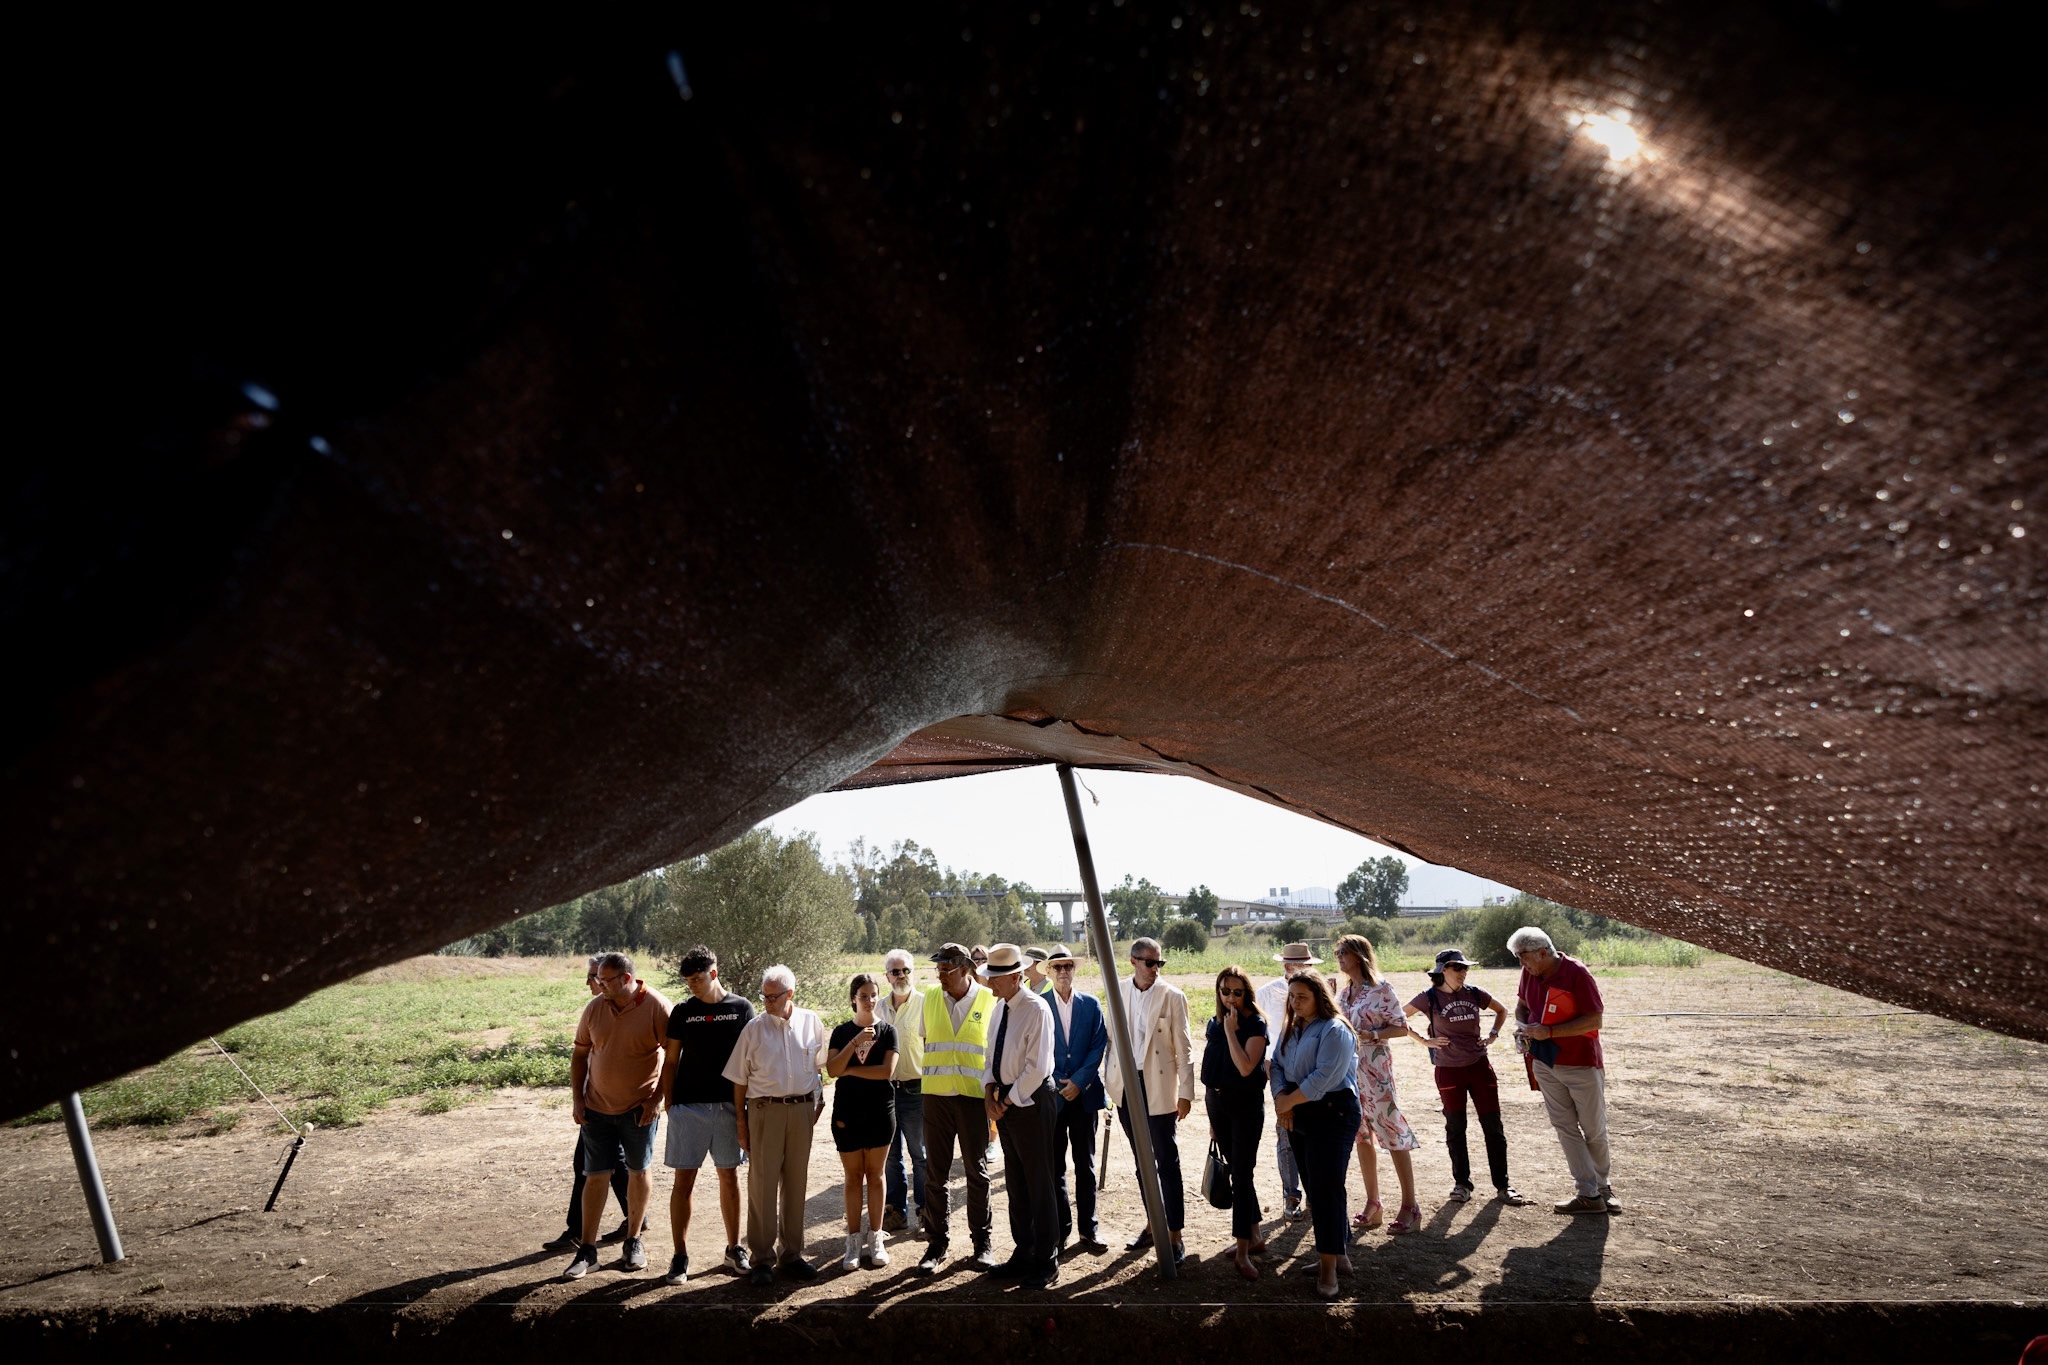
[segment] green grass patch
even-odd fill
[[[425,1096],[425,1112],[441,1112],[497,1086],[567,1086],[576,1018],[589,997],[579,974],[462,976],[428,980],[353,982],[319,992],[287,1010],[243,1023],[219,1035],[219,1042],[296,1123],[342,1126],[361,1122],[368,1113],[400,1097]],[[197,1118],[221,1132],[248,1116],[275,1121],[228,1062],[205,1043],[82,1093],[83,1106],[93,1126],[170,1125]],[[57,1121],[54,1105],[16,1121],[26,1123]]]
[[[1646,966],[1692,968],[1703,965],[1708,950],[1679,940],[1660,937],[1602,937],[1585,942],[1576,956],[1589,965],[1607,967],[1635,967]]]

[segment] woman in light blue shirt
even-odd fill
[[[1341,1013],[1323,977],[1308,972],[1289,981],[1286,1027],[1271,1055],[1270,1078],[1278,1124],[1292,1146],[1305,1190],[1320,1261],[1316,1292],[1325,1299],[1336,1298],[1338,1269],[1349,1270],[1346,1184],[1349,1156],[1361,1126],[1362,1112],[1356,1086],[1357,1038]]]

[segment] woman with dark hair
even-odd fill
[[[1224,967],[1216,979],[1216,1014],[1208,1023],[1201,1073],[1212,1140],[1217,1143],[1229,1167],[1233,1234],[1237,1240],[1235,1263],[1239,1274],[1250,1281],[1260,1277],[1250,1258],[1267,1247],[1258,1234],[1261,1211],[1253,1183],[1264,1120],[1265,1058],[1269,1040],[1267,1023],[1254,997],[1249,978],[1239,965]]]
[[[844,1192],[847,1227],[842,1269],[858,1270],[863,1253],[876,1268],[889,1264],[883,1245],[884,1167],[895,1129],[893,1074],[898,1052],[895,1028],[875,1017],[880,988],[874,976],[860,973],[849,983],[854,1019],[835,1028],[828,1042],[827,1074],[835,1078],[832,1131],[845,1175]],[[867,1219],[863,1227],[862,1188],[866,1187]]]
[[[1289,1019],[1270,1060],[1270,1080],[1278,1124],[1288,1132],[1305,1190],[1319,1259],[1316,1293],[1327,1300],[1337,1297],[1337,1272],[1349,1270],[1345,1170],[1362,1121],[1356,1077],[1357,1041],[1322,976],[1308,972],[1289,981],[1287,999]]]
[[[1379,976],[1373,944],[1362,935],[1348,934],[1339,939],[1334,950],[1347,982],[1336,1001],[1358,1038],[1357,1079],[1364,1119],[1357,1138],[1357,1156],[1368,1200],[1356,1222],[1360,1231],[1377,1226],[1382,1218],[1376,1145],[1388,1151],[1401,1189],[1401,1207],[1388,1233],[1398,1235],[1418,1231],[1422,1220],[1416,1194],[1411,1153],[1420,1143],[1396,1101],[1393,1061],[1387,1040],[1411,1035],[1403,1016],[1401,1003],[1391,984]]]
[[[1508,1014],[1505,1006],[1480,988],[1467,984],[1471,964],[1457,948],[1439,951],[1430,977],[1433,986],[1404,1005],[1405,1015],[1426,1015],[1429,1035],[1424,1041],[1434,1054],[1435,1078],[1445,1119],[1446,1141],[1454,1178],[1450,1201],[1467,1202],[1474,1193],[1467,1139],[1467,1098],[1482,1130],[1491,1180],[1501,1201],[1510,1205],[1525,1205],[1531,1201],[1514,1189],[1509,1180],[1506,1137],[1502,1121],[1497,1078],[1485,1050],[1496,1042]],[[1495,1013],[1492,1028],[1481,1037],[1481,1014],[1488,1009]]]

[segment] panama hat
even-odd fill
[[[987,976],[996,976],[1013,974],[1022,970],[1023,954],[1015,944],[999,943],[990,948],[988,960],[984,970]]]
[[[1315,955],[1308,944],[1304,942],[1297,942],[1286,945],[1282,953],[1275,955],[1274,961],[1292,965],[1318,965],[1322,960]]]

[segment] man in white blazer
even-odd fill
[[[1189,1117],[1195,1086],[1188,1002],[1183,992],[1159,978],[1164,956],[1157,941],[1140,937],[1130,949],[1131,976],[1119,984],[1137,1058],[1142,1093],[1132,1098],[1147,1120],[1176,1259],[1185,1259],[1182,1231],[1184,1223],[1183,1183],[1176,1135],[1178,1122]],[[1136,1158],[1130,1106],[1125,1103],[1123,1073],[1113,1036],[1104,1069],[1108,1093]],[[1149,1225],[1126,1245],[1130,1251],[1153,1245]]]

